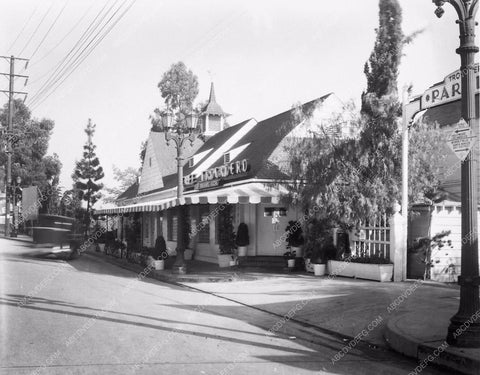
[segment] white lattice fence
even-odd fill
[[[390,259],[391,242],[390,229],[389,223],[387,219],[382,219],[375,222],[367,222],[366,225],[362,226],[358,229],[351,232],[352,244],[352,251],[356,256],[375,257],[379,257],[387,259]]]

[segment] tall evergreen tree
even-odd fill
[[[367,80],[367,91],[362,93],[362,112],[372,115],[372,106],[378,106],[378,100],[388,96],[397,97],[397,82],[399,67],[401,61],[403,46],[406,41],[401,27],[402,19],[402,10],[397,0],[380,0],[379,5],[379,27],[375,30],[376,34],[376,39],[374,47],[369,59],[365,64],[364,70]]]
[[[100,162],[95,152],[96,147],[92,141],[96,125],[93,125],[90,118],[84,132],[87,134],[87,141],[83,148],[83,158],[79,161],[76,162],[76,166],[72,175],[75,190],[79,199],[85,201],[87,205],[85,215],[83,219],[86,224],[88,222],[93,205],[101,198],[100,190],[103,188],[103,184],[99,182],[104,176],[103,168],[100,166]]]

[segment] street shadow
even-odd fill
[[[27,304],[20,305],[21,299],[16,298],[6,298],[0,297],[0,305],[12,306],[23,309],[27,309],[85,318],[92,318],[96,320],[152,329],[165,332],[173,332],[184,335],[208,338],[217,340],[228,341],[233,343],[282,351],[299,355],[310,355],[312,351],[292,348],[286,348],[279,345],[264,343],[252,340],[248,340],[216,334],[203,332],[194,331],[189,329],[172,328],[163,326],[156,324],[128,320],[109,316],[101,316],[101,314],[91,314],[80,312],[41,306],[43,304],[54,306],[58,306],[79,309],[79,307],[69,303],[65,303],[61,301],[38,298],[31,298]],[[98,310],[105,313],[112,313],[120,315],[126,315],[121,312],[102,310]],[[205,326],[216,330],[217,326]],[[186,323],[178,321],[177,323]]]
[[[8,294],[0,298],[0,305],[75,317],[92,319],[100,321],[149,329],[164,333],[168,337],[172,334],[176,334],[218,340],[246,346],[249,356],[274,364],[275,363],[291,366],[293,370],[324,371],[330,374],[348,375],[362,373],[355,364],[362,360],[385,365],[385,372],[372,368],[373,373],[387,373],[396,369],[408,374],[416,365],[415,361],[407,359],[395,353],[380,349],[372,349],[366,342],[360,342],[336,364],[331,361],[334,354],[342,350],[349,343],[340,336],[333,336],[312,327],[305,327],[312,336],[308,339],[293,337],[287,321],[284,328],[276,332],[269,331],[280,318],[262,313],[262,319],[258,319],[258,312],[247,306],[238,305],[234,306],[203,305],[203,309],[198,311],[198,305],[183,305],[161,304],[161,306],[179,309],[193,313],[207,314],[211,317],[197,317],[196,321],[188,321],[165,319],[161,317],[117,311],[113,309],[99,309],[59,300],[36,297],[30,297],[20,294]],[[215,324],[215,316],[241,321],[261,329],[256,332],[241,330]],[[256,354],[256,349],[275,350],[271,355]],[[296,347],[285,345],[285,340],[294,340]],[[233,364],[238,353],[232,353]],[[269,340],[258,340],[264,336]],[[122,328],[118,327],[120,333]],[[202,322],[212,322],[207,324]]]

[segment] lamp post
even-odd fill
[[[15,210],[16,212],[17,204],[16,197],[17,189],[20,185],[21,181],[21,177],[17,175],[16,181],[16,185],[14,182],[11,186],[12,200],[12,213],[13,211],[12,220],[12,225],[13,227],[10,234],[10,237],[17,237],[18,229],[18,223],[16,219]]]
[[[184,239],[185,225],[185,219],[186,215],[185,208],[182,204],[181,200],[183,196],[183,147],[186,141],[190,141],[192,145],[196,137],[195,131],[197,129],[198,115],[192,111],[186,114],[183,113],[179,104],[177,108],[169,108],[161,113],[161,130],[164,132],[167,145],[173,140],[177,153],[177,205],[177,239],[176,260],[173,266],[173,271],[180,274],[185,274],[187,270],[186,264],[184,259],[185,243]]]
[[[479,0],[432,0],[437,7],[435,14],[440,18],[444,12],[443,6],[447,1],[456,9],[459,18],[457,22],[460,29],[460,47],[455,51],[461,56],[461,71],[462,93],[461,101],[463,118],[468,123],[472,133],[477,137],[475,143],[466,159],[462,162],[461,171],[462,240],[461,259],[461,275],[457,278],[460,286],[460,303],[458,312],[451,318],[446,341],[451,345],[468,348],[480,348],[480,321],[478,317],[480,308],[479,297],[479,284],[480,286],[478,255],[478,226],[477,222],[478,202],[478,124],[476,120],[475,105],[475,92],[476,80],[474,68],[475,55],[479,50],[475,43],[476,14],[478,10]]]

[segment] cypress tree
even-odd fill
[[[399,67],[401,60],[403,47],[405,40],[401,25],[402,21],[402,10],[399,4],[398,0],[379,0],[379,27],[375,30],[376,36],[374,47],[369,59],[365,64],[364,70],[367,80],[367,91],[362,93],[362,113],[369,115],[374,115],[375,111],[373,107],[378,105],[378,101],[388,96],[395,101],[398,95],[397,82]]]
[[[83,147],[83,158],[79,161],[76,162],[76,166],[72,175],[72,178],[74,182],[74,188],[77,193],[79,199],[85,201],[87,205],[85,215],[83,219],[86,225],[88,222],[93,205],[101,198],[100,190],[103,188],[103,184],[99,182],[104,176],[103,168],[100,166],[100,162],[95,152],[96,147],[92,141],[96,125],[92,123],[90,118],[84,131],[87,135],[87,141]]]

